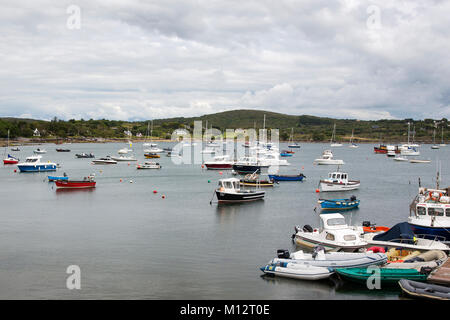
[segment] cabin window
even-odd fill
[[[334,235],[329,233],[327,233],[326,238],[326,240],[334,241],[335,239]]]
[[[333,174],[332,177],[334,180],[336,178],[336,174]]]
[[[231,189],[232,188],[232,184],[229,182],[225,182],[225,188]]]
[[[431,216],[443,216],[444,214],[443,209],[441,208],[428,208],[428,215]]]
[[[343,218],[334,218],[327,220],[328,227],[329,226],[333,226],[344,225],[347,223],[345,223],[345,219]]]
[[[342,179],[346,179],[347,177],[346,173],[345,175],[344,173],[342,176]]]
[[[356,240],[356,236],[352,234],[347,234],[349,235],[344,235],[344,240],[347,241],[354,241]]]
[[[449,217],[450,217],[450,208],[447,208],[446,211],[446,216]]]
[[[426,208],[424,207],[417,207],[417,214],[420,215],[426,215]]]

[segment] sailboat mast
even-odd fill
[[[408,122],[408,146],[410,143],[410,122]]]

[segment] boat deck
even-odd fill
[[[442,265],[434,272],[432,273],[428,279],[428,281],[434,283],[438,284],[449,285],[450,283],[450,259],[446,259],[448,260]]]

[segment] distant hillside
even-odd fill
[[[293,127],[295,140],[304,141],[328,141],[331,136],[334,123],[336,123],[336,130],[337,140],[348,141],[353,129],[356,141],[371,141],[404,142],[407,138],[407,123],[411,122],[411,130],[415,129],[415,140],[419,142],[431,142],[434,130],[436,130],[436,140],[441,141],[441,128],[444,128],[444,141],[450,138],[448,122],[446,118],[438,120],[428,119],[417,121],[411,119],[395,120],[362,121],[354,119],[334,119],[304,115],[298,116],[258,110],[234,110],[188,118],[181,117],[153,120],[153,136],[160,138],[169,138],[172,132],[178,128],[193,128],[194,121],[203,120],[203,127],[208,120],[208,128],[212,126],[220,130],[242,128],[262,129],[264,114],[266,118],[266,129],[275,128],[280,129],[280,137],[283,141],[288,139]],[[110,120],[73,120],[63,121],[55,118],[51,121],[11,118],[0,118],[0,137],[6,138],[8,128],[11,138],[24,137],[32,137],[35,127],[41,132],[41,137],[47,138],[90,137],[113,138],[125,138],[124,130],[130,130],[135,135],[139,132],[145,137],[147,133],[148,121],[138,121],[134,122]]]

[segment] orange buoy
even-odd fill
[[[201,168],[204,168],[204,165],[202,163]]]

